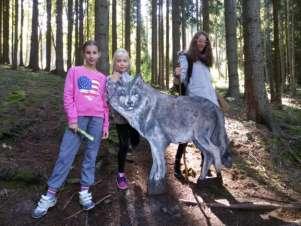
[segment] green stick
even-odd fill
[[[85,131],[79,128],[78,127],[77,131],[88,139],[88,140],[93,141],[94,141],[94,137],[93,136],[89,134]]]

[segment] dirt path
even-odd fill
[[[207,205],[252,204],[264,204],[285,205],[289,203],[301,202],[301,176],[300,167],[293,164],[276,164],[271,159],[268,140],[271,136],[266,129],[245,120],[238,110],[227,114],[227,130],[233,145],[234,164],[232,169],[222,171],[224,182],[222,186],[215,181],[205,184],[196,184],[199,173],[200,154],[192,145],[187,148],[187,165],[196,172],[196,177],[189,176],[189,183],[184,183],[174,178],[173,173],[173,165],[176,145],[170,145],[166,153],[166,157],[168,169],[166,194],[158,196],[148,196],[147,191],[147,179],[152,160],[147,142],[143,140],[127,159],[126,170],[130,184],[128,191],[119,191],[116,187],[115,180],[117,165],[117,147],[113,142],[104,142],[97,163],[96,185],[93,189],[94,201],[98,201],[109,195],[104,201],[97,205],[93,211],[76,213],[80,210],[77,193],[79,188],[78,179],[82,150],[80,151],[66,183],[59,195],[58,204],[50,210],[46,217],[39,220],[33,220],[30,216],[32,210],[40,196],[45,191],[47,178],[50,174],[54,163],[57,157],[57,149],[64,130],[65,117],[62,113],[61,98],[61,93],[57,91],[50,94],[44,90],[50,85],[45,82],[41,84],[41,88],[50,99],[38,105],[27,105],[20,111],[8,112],[8,114],[16,115],[22,125],[26,126],[26,132],[17,135],[1,142],[0,149],[0,225],[10,226],[14,225],[21,226],[44,225],[48,226],[67,225],[73,226],[78,225],[182,225],[235,225],[239,226],[256,225],[301,225],[301,211],[296,209],[261,210],[257,209],[248,210],[210,207]],[[55,81],[58,85],[62,86],[61,81]]]

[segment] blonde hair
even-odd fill
[[[119,48],[114,52],[112,62],[112,72],[116,70],[116,62],[118,57],[122,56],[126,56],[127,59],[129,64],[127,71],[130,71],[131,62],[130,61],[129,53],[123,48]]]

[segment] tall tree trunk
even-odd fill
[[[254,120],[259,123],[265,123],[272,131],[277,132],[271,113],[265,88],[264,81],[264,70],[262,50],[261,44],[260,19],[259,8],[260,10],[260,0],[242,0],[243,19],[244,51],[245,61],[245,65],[244,69],[245,73],[245,97],[246,101],[247,115],[248,119]]]
[[[101,55],[100,60],[99,60],[97,65],[98,69],[107,74],[109,73],[109,67],[108,46],[108,34],[109,18],[108,5],[108,1],[106,0],[95,0],[95,41],[99,44],[100,48]]]
[[[46,66],[45,70],[48,71],[50,71],[51,63],[51,29],[51,18],[52,4],[52,0],[47,0],[46,3],[47,10],[47,14],[46,37]]]
[[[226,0],[224,1],[225,7],[225,21],[226,43],[226,47],[227,63],[228,67],[229,85],[227,95],[233,97],[236,99],[240,98],[239,97],[239,85],[238,68],[237,45],[237,34],[236,30],[237,26],[236,7],[236,0]]]
[[[12,63],[13,63],[13,61],[14,55],[13,57],[14,51],[14,17],[15,13],[14,6],[14,0],[12,0],[11,3],[10,10],[12,11],[10,12],[11,18],[10,16],[11,21],[10,23],[11,25],[10,30],[11,28],[11,33],[10,31],[11,36],[10,37],[11,43],[10,47],[11,47],[10,55]]]
[[[158,76],[159,80],[158,82],[162,90],[164,87],[164,40],[163,15],[163,0],[159,0],[159,31],[158,35],[159,41],[159,78]]]
[[[117,22],[116,5],[116,0],[112,0],[112,56],[117,48]]]
[[[272,103],[276,106],[280,108],[281,108],[282,104],[282,82],[281,71],[280,52],[279,33],[279,29],[278,6],[278,2],[277,0],[273,0],[273,14],[274,34],[274,50],[275,48],[274,57],[274,72],[275,80],[274,78],[275,84],[275,96],[271,98]]]
[[[20,66],[24,66],[23,55],[23,33],[24,17],[24,0],[21,0],[21,19],[20,23],[21,21],[20,27],[21,25],[20,32],[21,30],[20,35],[20,45],[19,60],[19,64]]]
[[[75,40],[74,44],[75,60],[75,65],[80,65],[80,57],[81,53],[79,45],[79,0],[75,0],[75,29]]]
[[[157,55],[158,57],[157,48],[157,0],[152,0],[152,38],[152,56],[151,63],[152,61],[151,72],[151,83],[154,84],[155,84],[155,80],[157,77],[158,72],[157,69]]]
[[[89,9],[90,5],[89,7],[90,3],[89,5],[89,0],[85,0],[86,5],[86,9],[84,10],[87,12],[83,14],[85,15],[86,13],[86,20],[85,18],[86,22],[85,30],[86,28],[86,33],[85,37],[86,36],[85,40],[89,40],[91,39],[90,36],[90,25],[89,16],[90,18],[89,13],[90,15]]]
[[[141,28],[142,24],[141,17],[141,0],[137,0],[137,25],[136,42],[136,74],[140,74],[141,72]]]
[[[197,8],[195,9],[196,11],[195,17],[197,29],[198,32],[200,30],[200,26],[199,13],[199,0],[196,0],[195,7]]]
[[[166,29],[165,33],[166,35],[166,39],[165,44],[166,42],[165,59],[165,69],[166,79],[166,83],[165,85],[168,90],[169,88],[169,68],[170,64],[169,59],[169,41],[170,43],[169,36],[169,11],[170,1],[168,0],[166,0]]]
[[[131,2],[130,0],[126,0],[125,9],[125,49],[129,52],[129,56],[131,51],[130,52],[131,37],[130,39],[131,33]]]
[[[80,50],[83,45],[84,41],[84,23],[83,25],[84,19],[83,4],[83,0],[79,0],[79,15],[78,13],[79,17],[79,45],[78,47]],[[83,64],[83,56],[81,53],[79,56],[79,64]]]
[[[186,26],[187,28],[186,21],[187,20],[186,13],[186,0],[182,0],[181,3],[181,11],[182,19],[181,23],[182,27],[181,26],[182,30],[182,49],[185,50],[186,48]]]
[[[33,0],[32,11],[32,22],[31,37],[31,41],[30,56],[29,63],[28,67],[32,69],[34,70],[32,71],[38,71],[39,69],[39,51],[38,32],[38,23],[39,25],[38,18],[39,13],[38,10],[38,0]]]
[[[14,49],[12,61],[12,69],[17,69],[18,61],[18,37],[18,25],[19,9],[19,5],[18,0],[15,0],[15,13],[14,30]]]
[[[203,21],[203,31],[206,31],[204,32],[209,33],[209,20],[210,22],[209,17],[209,0],[202,0],[202,5]]]
[[[265,39],[265,59],[266,69],[265,71],[267,79],[268,77],[269,83],[270,93],[271,97],[274,97],[275,95],[275,88],[273,72],[272,55],[272,48],[271,39],[272,27],[270,19],[272,16],[272,6],[270,0],[266,0],[264,1],[265,9],[264,20],[266,21],[265,36],[264,41]]]
[[[3,33],[3,18],[2,20],[3,14],[3,7],[4,1],[2,0],[0,2],[0,64],[4,63],[3,62],[3,41],[2,37]]]
[[[56,67],[55,72],[58,74],[64,74],[64,70],[63,51],[63,39],[62,14],[63,0],[57,0],[56,3],[56,65],[55,63]]]
[[[180,13],[180,8],[179,10],[180,2],[179,0],[172,0],[172,21],[173,43],[173,70],[174,70],[178,62],[178,58],[177,54],[180,50],[180,32],[181,18],[179,17]]]
[[[291,8],[292,12],[291,13],[291,27],[289,32],[291,33],[290,39],[291,38],[290,44],[291,60],[290,70],[291,76],[290,85],[290,89],[291,95],[295,95],[296,93],[296,83],[295,66],[295,50],[294,46],[295,38],[295,12],[294,8]]]
[[[74,15],[73,4],[73,0],[68,0],[68,8],[67,12],[68,24],[67,44],[67,68],[69,69],[71,67],[72,63],[72,39],[73,27]]]
[[[3,20],[3,63],[10,64],[9,53],[9,27],[9,19],[10,15],[9,11],[10,7],[10,0],[6,0],[8,1],[4,1],[3,10],[4,8],[3,14],[3,18],[5,18],[5,20]]]

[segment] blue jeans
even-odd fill
[[[99,117],[85,116],[79,116],[78,119],[78,126],[94,137],[94,141],[90,141],[86,138],[86,145],[83,162],[82,161],[81,177],[80,181],[81,185],[89,186],[94,184],[95,176],[95,163],[98,152],[100,146],[103,129],[103,118]],[[74,132],[69,129],[66,129],[63,138],[62,142],[60,146],[59,155],[54,167],[52,174],[48,181],[48,186],[55,189],[59,189],[63,184],[65,182],[80,146],[83,137],[79,134]]]

